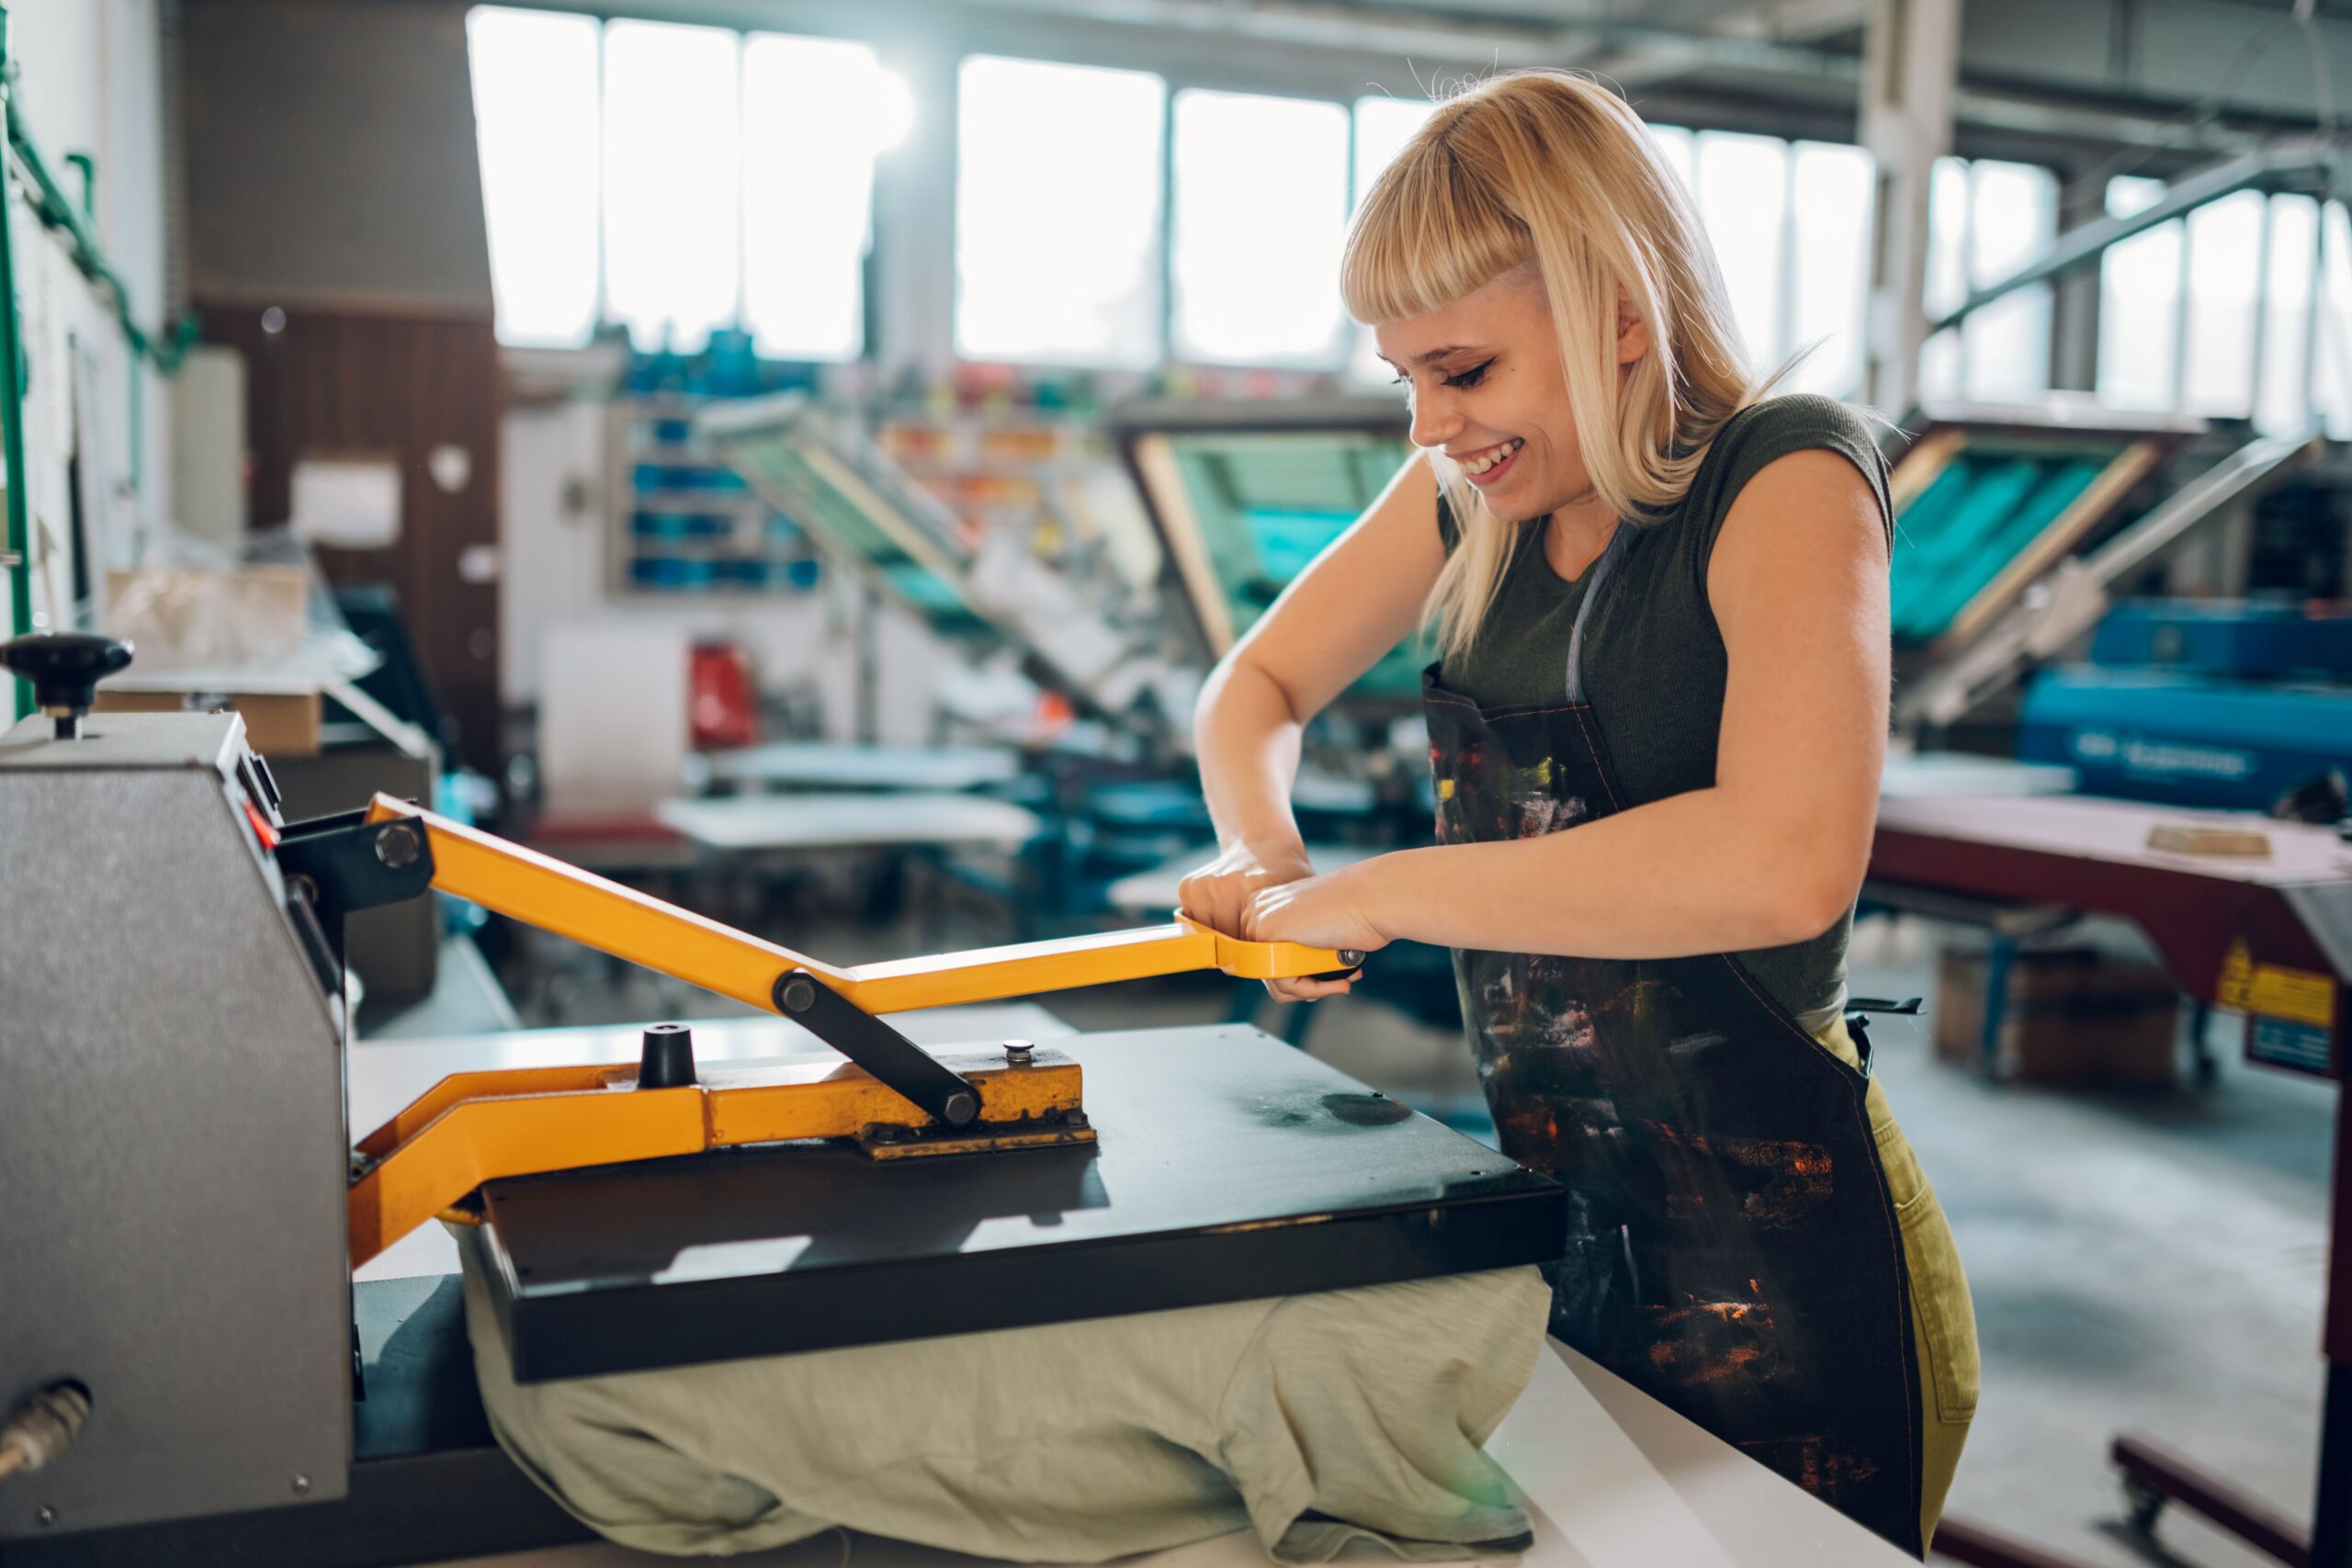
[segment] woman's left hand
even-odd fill
[[[1377,861],[1366,861],[1327,875],[1313,876],[1261,888],[1254,894],[1245,914],[1242,936],[1256,942],[1285,942],[1311,947],[1371,952],[1385,946],[1392,939],[1369,918],[1366,895],[1370,869]]]

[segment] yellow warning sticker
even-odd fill
[[[2332,976],[2276,965],[2256,965],[2246,1011],[2325,1029],[2334,1024],[2336,987]]]
[[[2225,1010],[2239,1011],[2250,1010],[2254,967],[2247,943],[2240,940],[2233,943],[2226,954],[2216,988],[2215,1005]]]
[[[2337,986],[2332,975],[2253,961],[2247,943],[2240,939],[2228,950],[2217,982],[2214,1001],[2218,1007],[2330,1030],[2335,1024]]]

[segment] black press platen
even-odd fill
[[[133,649],[128,642],[94,634],[67,632],[47,632],[24,635],[0,645],[0,664],[33,684],[36,705],[54,718],[57,739],[79,739],[81,720],[95,704],[95,687],[102,678],[120,671],[131,662]]]
[[[642,1033],[640,1065],[636,1087],[641,1089],[666,1089],[693,1086],[697,1082],[691,1031],[685,1024],[665,1023],[648,1026]]]

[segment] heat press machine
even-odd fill
[[[934,1055],[911,1044],[883,1014],[1209,967],[1264,977],[1351,969],[1361,955],[1242,942],[1189,923],[850,968],[796,953],[387,796],[339,816],[291,823],[234,713],[87,716],[94,683],[129,656],[100,638],[49,634],[0,646],[0,660],[34,682],[41,713],[0,736],[0,1424],[35,1434],[0,1465],[0,1565],[231,1563],[356,1568],[514,1550],[583,1536],[493,1444],[481,1411],[453,1279],[354,1283],[353,1268],[435,1215],[451,1221],[483,1268],[514,1376],[522,1382],[917,1338],[1510,1267],[1556,1256],[1566,1202],[1559,1187],[1253,1031],[1229,1026],[1151,1031]],[[373,1130],[350,1125],[342,932],[354,912],[439,889],[682,977],[797,1024],[839,1056],[697,1065],[685,1030],[650,1028],[639,1065],[459,1074]]]

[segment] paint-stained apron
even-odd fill
[[[1455,954],[1466,1023],[1504,1152],[1566,1185],[1570,1216],[1565,1258],[1551,1268],[1554,1334],[1653,1396],[1914,1555],[1921,1555],[1922,1390],[1898,1214],[1866,1106],[1867,1077],[1810,1035],[1727,954],[1632,962],[1470,951]],[[1569,652],[1566,703],[1484,709],[1444,687],[1435,665],[1423,677],[1442,844],[1531,837],[1596,820],[1623,807],[1598,716],[1582,695],[1583,621],[1634,528],[1622,525],[1589,585]]]

